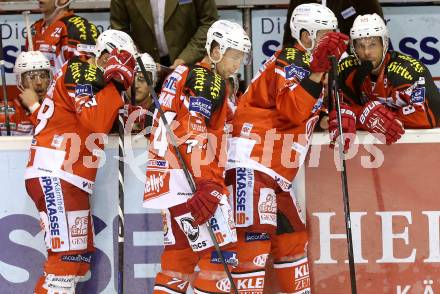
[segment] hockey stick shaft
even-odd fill
[[[119,137],[118,152],[119,159],[118,164],[118,180],[119,178],[118,187],[118,294],[122,294],[124,291],[124,281],[123,276],[124,260],[124,198],[125,194],[124,187],[124,147],[124,108],[120,108],[118,115],[118,133]]]
[[[161,64],[159,64],[160,68],[160,70],[167,74],[168,74],[174,71],[174,69],[167,66],[165,66]]]
[[[33,43],[32,38],[30,23],[29,18],[30,11],[23,11],[22,13],[24,16],[25,20],[26,32],[28,43],[28,51],[34,51]]]
[[[344,143],[341,114],[338,80],[338,76],[337,69],[338,64],[337,60],[335,56],[331,56],[330,58],[332,65],[332,76],[333,78],[332,83],[333,95],[335,99],[335,107],[337,114],[339,137],[338,143],[339,145],[339,156],[341,161],[342,167],[341,173],[342,187],[345,220],[347,241],[348,249],[349,269],[351,286],[351,294],[357,294],[356,278],[353,249],[351,221],[349,199],[348,186],[347,171],[346,167],[345,156],[343,152],[344,148]]]
[[[11,135],[10,121],[9,114],[8,108],[9,109],[7,93],[6,78],[5,71],[4,54],[3,49],[2,28],[0,25],[0,66],[1,78],[3,95],[4,109],[5,121],[6,133],[7,137]],[[0,133],[1,135],[1,130]]]
[[[158,99],[157,95],[154,91],[153,83],[151,79],[150,75],[148,75],[143,63],[140,57],[136,57],[137,62],[146,81],[151,95],[154,103],[165,126],[166,130],[169,135],[172,145],[178,160],[181,167],[184,172],[186,179],[193,193],[196,191],[196,187],[192,177],[188,169],[187,165],[180,152],[178,146],[175,135],[170,127],[168,122],[162,109]],[[214,245],[216,251],[224,268],[226,274],[230,283],[233,293],[239,294],[234,282],[230,271],[224,258],[219,245],[212,229],[208,221],[206,225],[211,239]]]

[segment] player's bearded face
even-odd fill
[[[23,74],[22,79],[22,86],[25,88],[29,88],[34,90],[37,94],[40,99],[42,99],[46,96],[47,89],[50,83],[51,78],[50,74],[48,70],[36,70],[34,71],[30,71]]]
[[[58,0],[39,0],[39,8],[42,14],[48,15],[52,13],[55,9],[55,2]]]
[[[228,48],[230,49],[227,49],[223,56],[223,57],[219,63],[217,63],[217,68],[218,74],[220,74],[223,78],[227,79],[228,78],[239,70],[240,66],[242,63],[245,56],[245,53],[241,51],[234,49]]]
[[[361,61],[368,61],[372,62],[373,68],[379,67],[382,61],[383,55],[383,46],[381,37],[365,37],[367,38],[362,38],[354,40],[354,48],[356,53],[358,57]]]

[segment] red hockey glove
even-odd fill
[[[395,114],[384,105],[377,101],[371,101],[366,104],[362,110],[359,115],[359,121],[363,128],[368,131],[374,135],[381,134],[385,136],[385,143],[389,145],[396,142],[404,133],[404,129],[402,123],[398,120],[396,118]],[[383,142],[383,136],[376,136],[376,137]]]
[[[354,141],[354,136],[356,132],[356,116],[354,112],[351,107],[347,105],[341,104],[341,121],[344,139],[344,153],[348,151],[352,138]],[[332,110],[329,115],[329,127],[330,143],[330,147],[333,148],[339,136],[339,131],[336,110]]]
[[[118,50],[116,47],[111,53],[104,70],[104,78],[106,82],[113,80],[117,82],[121,85],[124,90],[127,90],[131,85],[133,83],[135,67],[136,63],[134,57],[128,51],[122,50]]]
[[[331,68],[331,64],[329,60],[329,56],[334,55],[338,61],[347,48],[348,36],[341,33],[334,32],[330,32],[326,34],[320,40],[314,49],[312,53],[310,68],[312,72],[327,72]]]
[[[223,190],[222,186],[214,182],[207,180],[209,181],[202,181],[198,183],[196,192],[194,194],[191,198],[187,200],[186,206],[190,211],[192,215],[195,219],[195,224],[198,225],[204,224],[210,218],[213,216],[218,206],[220,201],[223,196]]]

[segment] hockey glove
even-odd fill
[[[348,150],[356,132],[356,116],[354,112],[350,106],[341,103],[341,121],[344,139],[344,152],[345,154]],[[336,110],[332,110],[329,115],[329,124],[330,146],[333,149],[339,136],[339,131]]]
[[[398,120],[396,118],[395,114],[384,105],[377,101],[369,101],[364,107],[361,111],[359,115],[359,121],[363,128],[373,134],[377,138],[381,141],[389,145],[396,142],[404,133],[404,129],[402,123]],[[378,136],[376,135],[381,134],[385,136],[385,142],[383,136]]]
[[[310,68],[312,72],[327,72],[331,67],[331,63],[329,57],[333,55],[338,60],[347,48],[348,36],[341,33],[333,32],[329,32],[322,37],[314,49],[312,53],[311,59]]]
[[[204,224],[210,218],[213,216],[224,194],[222,192],[223,188],[220,184],[207,180],[206,181],[202,181],[197,184],[197,189],[193,196],[187,200],[186,207],[188,208],[195,220],[195,224],[198,225]]]
[[[104,70],[104,78],[107,83],[111,80],[115,81],[121,85],[123,90],[127,90],[132,84],[134,79],[135,67],[136,63],[134,57],[128,51],[122,50],[118,50],[116,47],[111,53]]]

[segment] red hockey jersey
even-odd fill
[[[240,100],[232,121],[233,127],[232,136],[229,140],[227,169],[242,167],[251,168],[265,173],[272,177],[280,186],[283,190],[288,191],[299,167],[304,161],[309,145],[310,138],[322,104],[322,85],[309,80],[310,71],[309,67],[310,57],[299,45],[294,48],[285,48],[275,53],[261,68]]]
[[[362,67],[355,56],[350,56],[340,61],[338,68],[341,88],[343,92],[344,102],[351,105],[358,114],[368,101],[378,101],[385,105],[395,113],[397,118],[402,122],[405,128],[433,128],[439,126],[440,118],[440,94],[433,80],[429,71],[425,65],[419,61],[407,55],[393,51],[389,51],[386,56],[381,69],[378,75],[374,76],[367,72],[363,73]]]
[[[8,108],[7,112],[8,112],[11,134],[13,136],[29,136],[33,135],[34,127],[32,122],[31,115],[28,115],[25,110],[17,99],[12,100],[8,102]],[[5,113],[4,102],[0,102],[0,132],[2,136],[6,136],[7,132],[5,122]]]
[[[78,57],[73,57],[63,67],[61,72],[50,85],[46,96],[38,110],[34,136],[30,152],[30,156],[25,175],[25,179],[46,176],[53,176],[58,177],[90,193],[92,192],[97,169],[99,165],[99,157],[102,152],[104,141],[104,134],[109,132],[120,108],[124,105],[121,94],[112,83],[105,84],[102,72],[94,65]]]
[[[173,73],[169,75],[163,85],[159,100],[168,122],[177,138],[178,147],[192,177],[196,183],[202,179],[214,181],[223,186],[225,194],[229,194],[224,184],[223,169],[220,163],[222,153],[226,154],[225,146],[224,130],[228,108],[227,103],[227,96],[226,83],[224,79],[210,70],[208,65],[201,64],[194,66],[178,66]],[[153,126],[150,138],[146,175],[146,182],[144,194],[144,207],[157,208],[168,208],[185,202],[192,194],[184,173],[171,143],[164,124],[156,108],[153,118]]]
[[[49,60],[54,74],[57,73],[65,62],[74,56],[78,56],[81,52],[91,50],[91,45],[95,45],[99,33],[96,26],[87,20],[75,14],[71,11],[68,11],[60,18],[48,26],[42,18],[32,25],[32,37],[34,49],[42,52]],[[26,48],[28,48],[28,44],[26,42]]]

